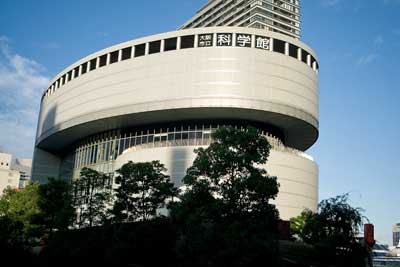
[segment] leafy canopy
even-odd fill
[[[166,170],[163,164],[158,161],[139,163],[134,163],[130,161],[117,170],[117,176],[115,181],[118,186],[115,190],[115,200],[112,212],[115,217],[114,221],[121,222],[126,221],[147,220],[156,216],[157,209],[164,207],[167,199],[176,196],[177,190],[168,176],[164,174]]]

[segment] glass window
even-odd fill
[[[194,47],[194,43],[195,37],[194,35],[189,35],[187,36],[182,36],[181,39],[181,49],[193,48]]]
[[[289,44],[289,56],[290,56],[297,59],[298,57],[297,58],[298,52],[298,47],[292,44]]]
[[[60,80],[59,78],[56,82],[57,86],[58,89],[60,86]]]
[[[307,59],[308,55],[307,51],[303,50],[302,51],[302,61],[305,63],[307,63]]]
[[[107,54],[100,56],[99,59],[99,67],[102,67],[106,65],[107,63]]]
[[[285,42],[281,40],[275,39],[274,40],[273,51],[276,52],[280,53],[285,54]]]
[[[79,75],[79,66],[75,68],[74,71],[74,78],[77,78]]]
[[[96,70],[97,58],[93,58],[95,59],[90,60],[90,71],[94,70],[95,68]]]
[[[176,50],[177,48],[177,38],[170,38],[163,41],[165,42],[164,47],[164,51],[169,51]]]
[[[138,57],[143,56],[145,55],[146,45],[147,44],[139,44],[141,45],[137,45],[136,44],[135,49],[134,57]]]
[[[87,67],[88,63],[86,63],[88,62],[84,63],[80,66],[82,66],[81,70],[81,74],[85,74],[87,71]]]
[[[149,54],[159,53],[161,50],[161,41],[154,41],[149,43]]]
[[[68,72],[68,81],[71,81],[72,77],[72,70]]]
[[[115,51],[111,53],[110,54],[110,64],[112,64],[118,62],[119,52],[120,51]]]
[[[132,51],[132,47],[128,47],[123,49],[122,50],[122,58],[120,59],[125,60],[132,58],[131,57]]]
[[[64,75],[61,77],[61,85],[64,85],[66,80],[65,78],[67,77]]]

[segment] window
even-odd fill
[[[68,81],[71,81],[72,77],[72,70],[68,72]]]
[[[97,58],[90,60],[90,71],[94,70],[95,68],[96,70]]]
[[[107,54],[100,56],[99,59],[99,67],[102,67],[106,65],[107,63]]]
[[[56,82],[57,86],[58,89],[60,86],[60,80],[59,78]]]
[[[170,39],[166,39],[164,45],[164,51],[169,51],[176,50],[177,48],[177,38],[168,38]]]
[[[289,44],[289,56],[290,56],[297,59],[298,57],[298,47],[292,44]]]
[[[307,59],[308,55],[307,51],[303,50],[302,51],[302,61],[307,64]]]
[[[158,53],[161,51],[161,41],[154,41],[149,43],[149,54],[153,54]]]
[[[86,63],[88,62],[84,63],[80,66],[82,67],[81,70],[81,74],[85,74],[87,71],[87,67],[88,63]]]
[[[276,52],[280,53],[285,54],[285,42],[281,40],[275,39],[274,40],[273,51]]]
[[[131,57],[132,51],[132,47],[128,47],[123,49],[122,50],[122,58],[120,59],[125,60],[132,58]]]
[[[119,53],[119,49],[118,51],[113,51],[115,52],[110,53],[110,64],[112,64],[118,62]]]
[[[79,75],[79,66],[75,68],[74,71],[74,78],[77,78]]]
[[[147,44],[139,44],[141,45],[136,45],[135,48],[135,52],[134,57],[138,57],[143,56],[145,55],[146,45]]]
[[[194,47],[194,43],[195,37],[194,35],[190,35],[188,36],[182,36],[181,39],[181,49],[193,48]]]
[[[64,74],[61,78],[61,85],[64,85],[66,80],[66,78]]]

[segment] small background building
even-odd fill
[[[0,152],[0,196],[2,195],[4,190],[8,187],[15,188],[24,188],[29,180],[30,182],[31,173],[32,159],[12,159],[12,155],[7,153]]]

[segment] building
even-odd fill
[[[400,223],[393,225],[392,229],[393,237],[393,246],[397,246],[400,247]]]
[[[72,64],[54,77],[42,95],[38,125],[32,177],[35,181],[45,182],[49,176],[75,180],[84,166],[111,174],[126,162],[159,160],[165,164],[173,181],[178,185],[196,155],[192,152],[197,147],[210,145],[212,132],[217,128],[224,125],[244,127],[251,125],[261,130],[273,146],[269,160],[266,167],[271,175],[277,175],[280,185],[280,192],[275,202],[283,219],[288,219],[299,214],[305,208],[316,210],[318,201],[318,167],[314,160],[304,152],[317,141],[319,124],[318,73],[319,67],[317,57],[311,48],[296,38],[271,30],[248,27],[226,26],[196,28],[187,26],[179,30],[146,37],[119,44],[94,53]],[[201,10],[207,10],[221,1],[212,1]]]
[[[16,188],[24,188],[26,184],[30,179],[30,176],[32,161],[27,159],[18,159],[12,160],[12,155],[7,153],[0,152],[0,197],[3,192],[7,187]]]
[[[193,18],[179,28],[182,29],[221,26],[248,27],[268,30],[284,34],[299,39],[300,37],[300,0],[214,0],[210,0],[205,6],[201,8]]]

